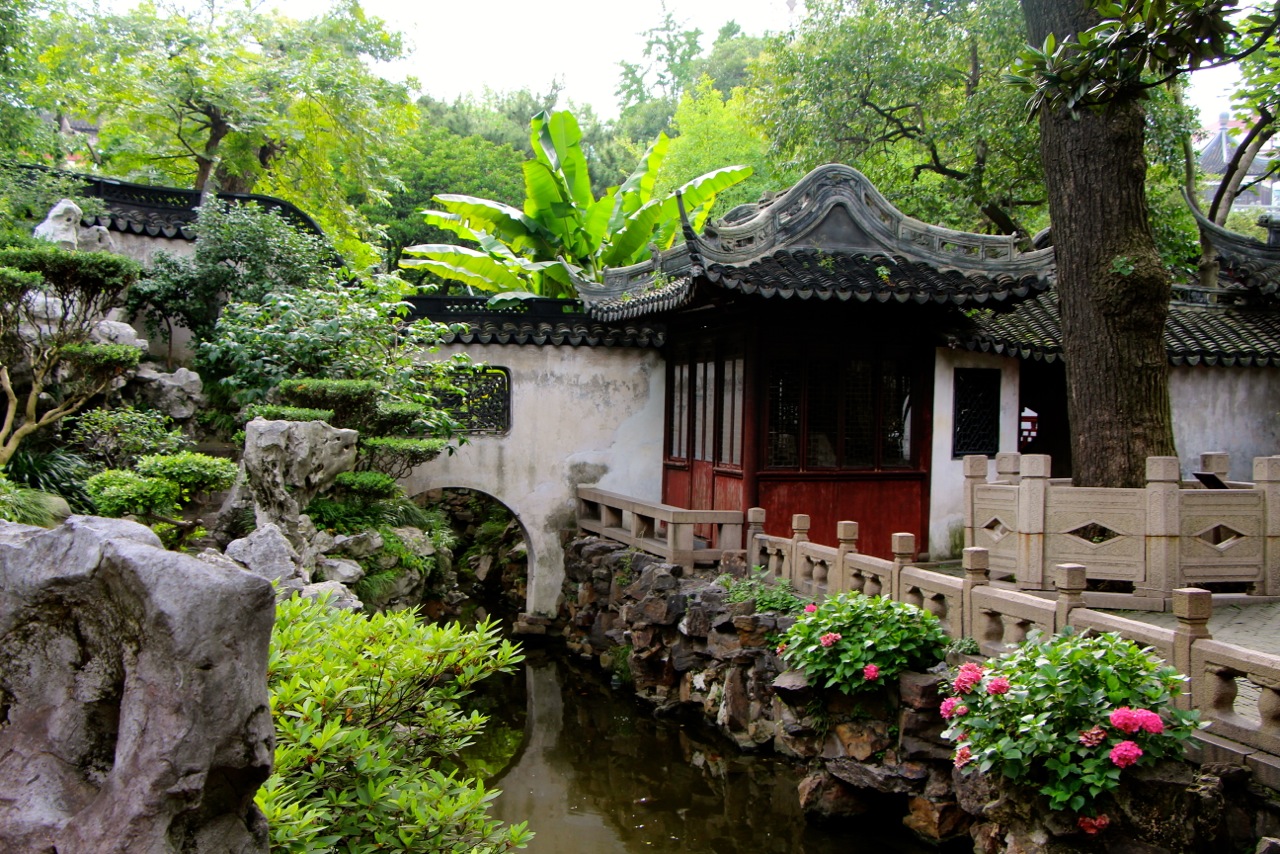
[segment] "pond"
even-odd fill
[[[868,801],[869,812],[836,825],[807,822],[799,807],[796,788],[802,773],[792,764],[772,756],[743,754],[731,742],[699,720],[660,718],[624,690],[613,691],[600,673],[531,649],[522,672],[490,682],[480,702],[491,718],[485,741],[468,752],[468,766],[487,775],[503,792],[494,803],[493,814],[509,823],[527,820],[537,835],[527,850],[533,854],[608,854],[616,852],[812,853],[914,854],[938,850],[922,843],[900,824],[906,805],[900,800]]]

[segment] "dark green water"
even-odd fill
[[[900,825],[906,802],[889,798],[869,803],[869,812],[836,825],[808,823],[800,811],[795,788],[801,776],[790,763],[767,756],[744,755],[716,732],[697,722],[660,719],[626,692],[612,691],[597,672],[565,664],[534,651],[522,672],[490,684],[481,702],[491,718],[486,744],[477,745],[468,762],[497,776],[491,782],[504,792],[495,802],[493,814],[507,822],[528,821],[537,836],[527,850],[532,854],[612,854],[616,852],[695,852],[769,854],[804,852],[808,854],[914,854],[939,850],[921,843]]]

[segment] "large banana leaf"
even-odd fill
[[[609,225],[611,231],[617,231],[621,229],[626,218],[651,200],[658,173],[671,141],[663,131],[658,136],[646,150],[636,168],[617,191],[615,206]]]
[[[621,230],[614,232],[600,259],[601,267],[624,266],[636,262],[641,252],[652,240],[655,229],[662,220],[664,204],[661,200],[651,200],[629,217]]]
[[[528,281],[516,271],[515,260],[503,262],[486,253],[460,246],[445,244],[421,244],[405,248],[404,254],[415,257],[400,260],[400,267],[422,269],[444,278],[461,282],[470,286],[489,291],[524,289]]]
[[[682,196],[686,211],[693,210],[711,202],[718,193],[746,180],[754,172],[751,166],[730,166],[708,172],[686,183],[663,199],[663,216],[678,218],[679,212],[676,200],[676,192]]]
[[[576,205],[585,208],[594,202],[586,158],[581,148],[581,132],[574,116],[566,111],[557,111],[549,114],[544,111],[534,116],[531,122],[531,142],[537,158],[562,175],[568,196]]]
[[[457,215],[439,211],[425,210],[420,212],[428,225],[452,232],[465,239],[473,241],[479,244],[483,250],[491,255],[500,255],[515,258],[514,254],[509,246],[488,232],[474,230],[465,225]]]
[[[433,201],[441,205],[450,213],[456,215],[463,224],[475,231],[486,231],[509,245],[517,252],[526,246],[537,247],[546,243],[546,236],[538,222],[517,209],[499,202],[471,196],[455,194],[440,194],[433,197]]]

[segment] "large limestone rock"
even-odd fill
[[[151,365],[145,365],[139,368],[132,381],[137,390],[137,398],[151,408],[163,412],[175,421],[182,422],[191,419],[205,402],[202,380],[199,374],[186,368],[180,368],[170,373],[164,372]]]
[[[0,850],[10,854],[204,854],[248,854],[268,851],[265,820],[253,804],[254,793],[271,771],[273,736],[266,684],[268,645],[274,617],[271,584],[250,574],[163,550],[151,530],[131,522],[75,516],[49,532],[0,522],[0,808]]]
[[[243,564],[248,571],[270,581],[276,581],[281,591],[286,593],[300,589],[312,580],[301,565],[300,556],[278,526],[271,524],[258,526],[248,537],[232,541],[226,548],[224,558]]]
[[[331,484],[338,474],[352,468],[356,459],[358,433],[353,430],[335,428],[323,422],[268,421],[259,417],[246,426],[245,447],[242,462],[245,479],[254,504],[257,525],[277,524],[295,545],[303,545],[298,528],[300,512],[314,497]]]
[[[62,199],[50,211],[45,220],[35,227],[32,236],[55,243],[62,249],[73,250],[78,249],[80,225],[82,209],[69,199]]]

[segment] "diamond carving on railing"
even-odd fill
[[[1066,535],[1074,537],[1090,545],[1100,545],[1123,535],[1096,521],[1091,521],[1065,532]]]
[[[982,528],[987,531],[993,543],[997,543],[1013,531],[1006,526],[1004,522],[997,517],[994,517]]]
[[[1207,544],[1223,551],[1235,544],[1245,535],[1223,524],[1219,523],[1194,535]]]

